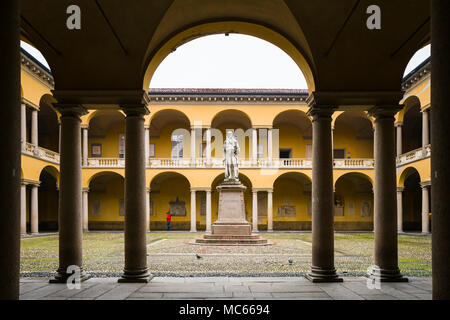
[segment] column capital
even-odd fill
[[[150,114],[148,107],[144,104],[124,104],[120,106],[120,109],[125,113],[127,117],[131,117],[142,116]]]
[[[368,111],[368,115],[377,118],[375,119],[389,118],[393,118],[399,111],[403,109],[404,105],[377,105],[373,107]]]
[[[27,185],[38,187],[40,186],[41,181],[29,179],[22,179],[21,182],[22,184]]]
[[[89,125],[81,125],[81,129],[85,129],[88,130],[89,129]]]
[[[422,189],[425,188],[430,188],[431,186],[431,180],[427,180],[427,181],[420,182],[420,184]]]
[[[395,123],[394,126],[397,127],[402,127],[404,125],[403,122],[399,121]]]
[[[317,120],[317,118],[331,118],[332,115],[337,108],[337,107],[329,105],[317,105],[315,104],[310,106],[309,110],[307,112],[307,116],[309,116],[313,117],[313,121]]]
[[[89,192],[89,187],[83,187],[82,190],[84,192]]]
[[[190,188],[191,192],[194,191],[211,191],[211,187],[192,187]]]
[[[397,192],[403,192],[404,191],[404,187],[397,187]]]
[[[80,104],[59,103],[53,103],[54,108],[60,112],[62,116],[63,117],[67,116],[78,117],[78,118],[88,113],[87,109]]]

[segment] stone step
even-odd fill
[[[267,244],[267,240],[262,238],[256,239],[210,239],[198,238],[200,239],[196,239],[196,243],[203,244],[224,245],[252,245],[263,244]]]
[[[253,234],[251,235],[218,235],[206,234],[202,237],[205,239],[229,239],[227,240],[242,239],[246,240],[249,239],[259,239],[261,238],[260,235]]]

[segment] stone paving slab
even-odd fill
[[[92,278],[82,283],[80,289],[69,290],[65,284],[49,284],[47,279],[38,280],[34,279],[21,279],[20,290],[20,299],[27,300],[131,300],[189,299],[196,300],[235,300],[256,300],[260,299],[267,300],[361,300],[430,300],[432,296],[430,278],[415,278],[406,283],[383,283],[377,288],[371,288],[367,286],[367,279],[363,277],[344,277],[344,283],[325,283],[315,284],[302,277],[281,277],[277,278],[265,277],[206,277],[202,278],[188,277],[157,277],[147,284],[142,284],[117,283],[118,278]]]

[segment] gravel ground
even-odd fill
[[[194,245],[189,243],[202,233],[158,233],[148,234],[148,265],[151,273],[157,276],[299,276],[309,271],[311,264],[311,233],[281,233],[261,234],[270,240],[274,245],[264,246],[249,246],[235,247]],[[84,269],[93,277],[118,277],[122,271],[124,258],[123,249],[123,233],[86,233],[83,237]],[[335,266],[339,273],[349,276],[363,276],[373,263],[373,233],[335,233]],[[58,266],[58,235],[23,238],[21,244],[21,275],[25,277],[51,277]],[[403,273],[410,276],[431,276],[431,238],[399,235],[399,266]],[[197,253],[201,258],[197,258]],[[290,258],[293,262],[289,263]]]

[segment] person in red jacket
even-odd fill
[[[171,228],[170,224],[171,222],[171,215],[170,210],[168,213],[167,211],[167,215],[166,219],[167,223],[166,224],[169,231]]]

